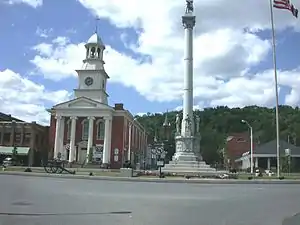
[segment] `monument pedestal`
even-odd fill
[[[175,173],[179,175],[188,175],[186,174],[193,175],[213,175],[221,172],[217,172],[215,168],[212,168],[202,160],[200,153],[200,136],[189,136],[185,137],[181,136],[176,136],[175,140],[176,142],[176,152],[172,158],[172,160],[162,168],[162,171],[168,173]]]

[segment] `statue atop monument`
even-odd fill
[[[186,14],[190,14],[194,12],[193,0],[186,0],[186,8],[185,12]]]

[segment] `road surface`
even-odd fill
[[[232,185],[226,184],[222,185],[212,184],[187,184],[153,183],[109,181],[32,177],[2,175],[0,179],[0,225],[32,225],[39,224],[44,225],[49,224],[62,225],[97,225],[102,224],[117,225],[183,225],[280,225],[285,217],[290,217],[300,212],[300,185],[268,185],[264,184],[260,185],[252,184],[245,185],[237,184]]]

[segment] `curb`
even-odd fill
[[[244,180],[229,180],[223,179],[225,180],[217,179],[170,179],[150,178],[128,177],[122,177],[100,176],[77,175],[59,174],[36,173],[28,172],[6,172],[0,171],[0,175],[14,175],[32,177],[41,177],[71,179],[97,180],[117,181],[134,182],[143,182],[166,183],[180,183],[203,184],[300,184],[300,180]]]

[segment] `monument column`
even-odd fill
[[[183,116],[181,132],[181,136],[186,136],[188,133],[193,134],[194,132],[193,109],[193,29],[196,22],[196,18],[193,13],[194,11],[193,5],[193,1],[187,0],[187,5],[186,9],[185,14],[182,18],[182,23],[185,30],[184,43],[185,47],[184,48],[184,79],[183,102]]]
[[[93,139],[94,135],[93,134],[94,122],[95,118],[93,117],[88,117],[89,122],[89,126],[88,139],[87,150],[86,163],[89,163],[91,159],[90,156],[92,154],[93,148],[92,150],[93,144]]]
[[[75,144],[76,128],[76,123],[77,117],[73,116],[69,119],[71,119],[71,127],[70,144],[69,161],[69,162],[73,162],[75,159],[76,148]]]
[[[185,31],[184,44],[184,74],[183,115],[183,119],[181,122],[179,113],[176,116],[176,124],[175,145],[176,151],[171,161],[167,164],[165,166],[163,170],[166,172],[190,174],[188,173],[195,173],[199,174],[204,173],[215,173],[217,169],[212,168],[203,161],[200,152],[200,140],[201,140],[199,124],[200,124],[200,118],[196,117],[196,130],[194,124],[195,124],[193,114],[193,28],[195,27],[196,19],[194,12],[193,0],[186,0],[186,4],[185,13],[182,17],[182,23]],[[181,130],[180,127],[180,122],[181,124]]]

